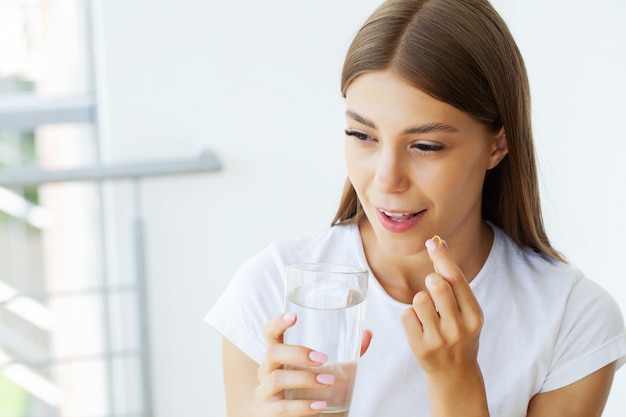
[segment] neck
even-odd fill
[[[377,239],[369,223],[365,220],[360,225],[360,229],[365,255],[370,268],[381,285],[391,297],[406,304],[411,304],[413,298],[416,293],[425,289],[424,281],[426,276],[434,271],[432,263],[425,249],[409,255],[395,253],[386,249]],[[445,236],[451,256],[463,272],[467,280],[471,282],[479,272],[487,259],[493,242],[493,232],[489,226],[481,222],[474,227]]]

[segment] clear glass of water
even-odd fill
[[[291,366],[286,369],[309,369],[316,373],[331,374],[335,376],[335,382],[332,386],[315,389],[300,389],[286,390],[285,399],[307,399],[327,402],[327,407],[322,413],[347,413],[350,406],[361,345],[366,301],[368,274],[366,270],[352,266],[317,263],[313,264],[295,264],[287,266],[286,297],[285,311],[297,313],[297,323],[284,333],[284,344],[304,346],[328,355],[328,361],[319,367]]]

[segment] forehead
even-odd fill
[[[404,128],[410,125],[429,123],[445,123],[455,125],[473,124],[477,123],[471,116],[409,84],[391,71],[386,71],[369,72],[358,76],[350,85],[346,91],[347,117],[354,119],[355,113],[379,125],[393,125]]]

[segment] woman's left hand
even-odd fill
[[[420,367],[424,370],[429,393],[431,417],[455,416],[480,417],[489,415],[484,382],[477,358],[478,354],[479,338],[483,323],[483,312],[463,273],[449,255],[446,243],[436,238],[427,240],[426,246],[433,263],[435,272],[427,276],[425,280],[426,291],[420,291],[414,297],[412,306],[403,313],[402,320],[409,345]]]

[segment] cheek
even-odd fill
[[[366,178],[370,175],[368,167],[372,165],[368,163],[364,155],[360,155],[358,151],[354,149],[348,144],[345,145],[345,162],[348,176],[357,193],[359,193],[361,189],[368,179]]]
[[[479,163],[464,161],[464,163],[451,164],[444,169],[439,171],[436,177],[432,179],[432,184],[431,189],[438,200],[449,203],[452,207],[457,206],[458,209],[468,204],[474,205],[476,201],[480,200],[485,173],[484,167]]]

